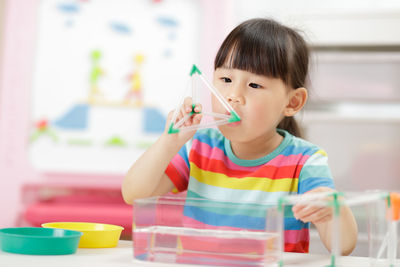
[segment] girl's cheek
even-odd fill
[[[222,96],[226,98],[228,94],[229,90],[229,87],[226,85],[218,85],[220,86],[215,86],[216,89]]]
[[[254,118],[260,120],[268,116],[268,111],[267,113],[266,106],[264,105],[258,105],[254,104],[252,108],[252,113]]]
[[[272,123],[270,122],[274,120],[274,113],[272,110],[268,110],[265,105],[261,105],[263,106],[253,106],[252,110],[248,112],[251,112],[251,118],[254,123],[258,124],[263,123],[268,123],[266,124]]]
[[[212,96],[212,108],[213,112],[220,113],[224,113],[222,112],[226,109],[224,109],[221,104],[215,96]]]

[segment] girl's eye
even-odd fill
[[[257,88],[255,89],[261,88],[261,86],[255,83],[250,83],[249,86],[253,88]]]
[[[223,82],[228,83],[232,82],[230,78],[224,77],[221,78]]]

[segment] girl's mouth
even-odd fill
[[[227,125],[231,127],[235,127],[240,125],[242,121],[239,121],[235,122],[227,124]]]
[[[227,124],[228,126],[235,127],[241,124],[242,122],[242,120],[238,121]],[[226,114],[227,115],[231,115],[231,113],[227,111]]]

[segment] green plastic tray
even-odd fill
[[[6,228],[0,229],[0,239],[1,249],[6,252],[22,254],[39,255],[59,255],[72,254],[76,252],[82,233],[77,231],[57,229],[34,227],[22,227],[20,228]]]

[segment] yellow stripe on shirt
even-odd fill
[[[201,183],[218,187],[235,189],[244,190],[256,190],[268,192],[297,192],[298,188],[298,178],[289,178],[275,179],[255,177],[238,178],[234,177],[230,177],[224,174],[207,171],[201,169],[191,162],[190,163],[190,168],[191,176]]]
[[[316,152],[314,153],[316,154],[320,154],[327,157],[327,155],[326,151],[325,151],[321,149]]]

